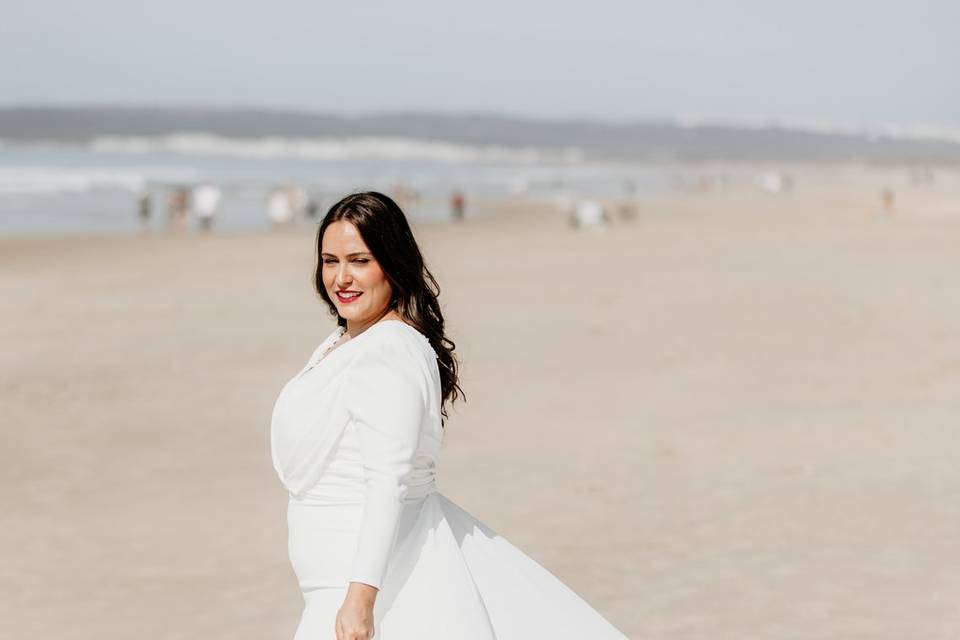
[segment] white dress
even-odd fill
[[[376,640],[625,640],[625,636],[548,571],[437,491],[435,479],[441,440],[441,386],[436,355],[426,337],[401,320],[387,320],[376,323],[337,348],[330,350],[345,330],[338,326],[319,346],[302,371],[285,385],[274,406],[271,429],[273,464],[290,495],[288,507],[288,553],[306,603],[294,640],[334,640],[335,616],[351,580],[380,588],[374,611]]]

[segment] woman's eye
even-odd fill
[[[368,260],[370,259],[357,259],[354,261],[363,264],[365,264],[370,261]]]
[[[324,262],[324,264],[332,264],[337,262],[336,260],[332,259],[326,259],[322,262]]]

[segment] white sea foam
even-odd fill
[[[574,148],[552,151],[532,147],[476,146],[447,142],[394,137],[298,138],[270,137],[250,139],[231,138],[205,133],[181,133],[165,136],[152,136],[98,137],[89,144],[93,151],[106,153],[145,154],[161,152],[199,156],[226,156],[260,158],[295,158],[332,161],[355,159],[394,160],[428,160],[453,163],[516,163],[531,164],[543,162],[579,162],[585,157],[581,150]]]
[[[89,167],[84,168],[25,166],[23,167],[0,167],[0,194],[13,195],[36,195],[62,193],[81,193],[99,189],[110,189],[132,191],[137,191],[145,187],[149,181],[176,182],[195,182],[198,174],[188,170],[163,170],[130,168],[126,169]]]
[[[784,130],[827,135],[835,135],[922,142],[943,142],[960,145],[960,127],[927,123],[904,124],[885,122],[870,124],[796,116],[713,117],[694,114],[687,114],[678,117],[673,121],[676,126],[687,129],[719,127],[758,131],[769,130]]]

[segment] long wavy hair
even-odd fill
[[[318,256],[315,277],[315,288],[340,326],[346,326],[346,319],[340,316],[324,285],[321,256],[323,235],[329,225],[338,221],[347,221],[354,225],[391,284],[393,295],[389,304],[404,320],[426,336],[437,355],[441,382],[441,404],[442,424],[448,417],[446,406],[460,396],[466,397],[459,385],[457,360],[454,355],[455,343],[444,335],[444,320],[438,300],[441,288],[427,267],[404,213],[394,200],[379,192],[369,191],[348,195],[332,206],[323,219],[318,229],[316,243]]]

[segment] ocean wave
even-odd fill
[[[845,136],[918,142],[934,142],[960,144],[960,127],[927,123],[904,124],[885,122],[871,124],[793,116],[716,117],[688,114],[676,118],[673,123],[680,128],[691,129],[717,127],[756,131],[783,130],[832,136]]]
[[[189,183],[196,181],[199,175],[189,170],[169,170],[159,171],[152,169],[79,168],[26,166],[13,168],[0,166],[0,194],[11,195],[36,195],[66,193],[80,193],[101,189],[110,189],[136,192],[146,187],[150,182]]]
[[[554,151],[531,147],[477,146],[438,141],[391,137],[305,138],[268,137],[252,139],[229,138],[205,133],[180,133],[166,136],[119,136],[99,137],[90,142],[89,147],[94,152],[128,154],[145,154],[162,152],[186,155],[223,156],[258,158],[296,158],[331,161],[359,159],[388,160],[425,160],[455,163],[513,163],[530,164],[546,162],[581,162],[584,156],[582,150],[571,148]]]

